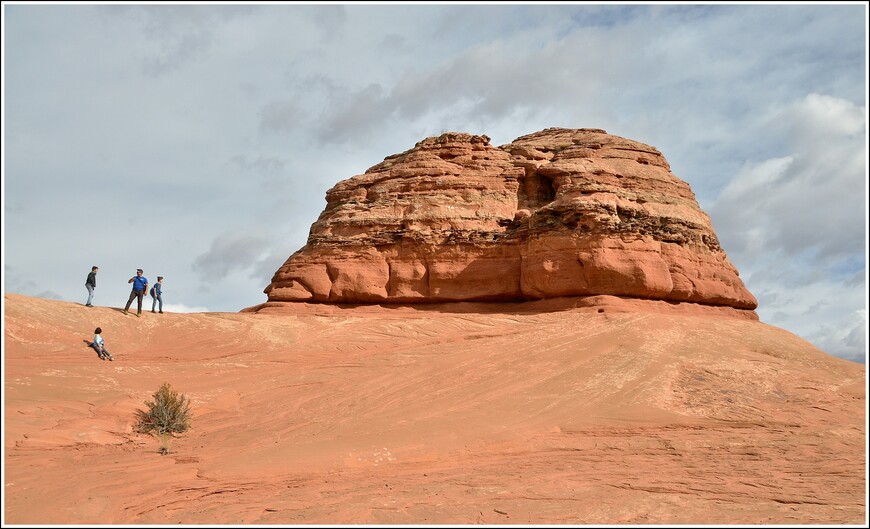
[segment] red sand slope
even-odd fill
[[[6,294],[5,298],[4,371],[5,523],[20,524],[866,524],[866,367],[827,355],[791,333],[759,322],[721,316],[684,314],[639,304],[626,313],[612,304],[601,314],[593,307],[540,312],[554,306],[474,304],[422,308],[338,307],[298,304],[287,310],[267,308],[258,313],[144,314],[141,319],[106,308]],[[191,430],[171,441],[171,454],[160,456],[158,439],[134,432],[135,413],[165,381],[190,398],[194,415]],[[101,361],[83,342],[100,325],[115,362]]]

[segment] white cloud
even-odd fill
[[[866,109],[840,99],[809,94],[772,118],[767,128],[789,138],[786,142],[787,155],[755,162],[751,161],[728,183],[710,210],[718,229],[723,231],[723,240],[733,253],[757,260],[778,252],[790,257],[802,256],[816,261],[820,264],[864,253],[866,234]],[[761,233],[762,240],[753,239]]]
[[[750,164],[738,173],[726,186],[720,195],[719,200],[730,203],[742,200],[748,196],[765,196],[769,193],[775,192],[775,187],[794,160],[793,156],[768,159],[756,164]]]
[[[174,312],[179,313],[188,313],[207,312],[211,312],[207,307],[201,306],[188,307],[188,306],[181,304],[172,304],[164,303],[163,307],[164,313],[170,313]]]

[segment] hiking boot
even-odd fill
[[[162,309],[161,311],[159,311],[160,314],[164,314],[163,313]]]
[[[128,310],[124,309],[122,312],[124,313],[122,314],[126,314],[124,315],[128,314]]]
[[[137,317],[141,317],[141,313],[137,313],[136,316]]]
[[[156,313],[156,311],[154,310],[150,311],[153,313]]]

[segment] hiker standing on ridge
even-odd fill
[[[148,280],[143,275],[143,270],[137,268],[136,275],[128,280],[128,283],[132,283],[133,287],[125,307],[122,313],[127,314],[130,306],[135,297],[137,300],[138,310],[136,316],[141,317],[143,298],[148,286]]]
[[[88,298],[85,306],[92,307],[92,300],[94,292],[96,285],[96,275],[99,269],[97,266],[92,266],[92,271],[88,274],[85,285],[88,291]]]
[[[155,307],[159,300],[159,311],[162,315],[163,311],[162,288],[163,276],[157,276],[157,283],[151,288],[150,293],[152,300],[152,307],[151,312],[155,314]]]

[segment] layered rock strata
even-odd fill
[[[595,129],[549,129],[518,138],[508,145],[493,147],[486,136],[451,132],[423,140],[406,152],[390,156],[364,173],[338,183],[326,193],[327,206],[311,229],[308,242],[279,268],[265,292],[269,301],[347,303],[410,303],[458,301],[514,301],[576,296],[606,295],[753,309],[758,305],[720,246],[708,216],[701,210],[689,185],[672,174],[666,160],[656,148]]]

